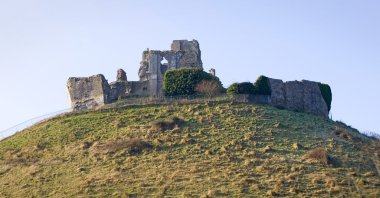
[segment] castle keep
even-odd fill
[[[164,51],[152,50],[148,49],[142,53],[142,59],[138,73],[139,77],[139,81],[128,81],[127,76],[125,71],[120,68],[117,72],[117,81],[108,83],[104,76],[100,74],[89,77],[72,77],[68,79],[67,85],[70,99],[71,107],[74,110],[95,109],[109,103],[111,103],[121,98],[129,96],[163,96],[163,80],[165,71],[182,68],[194,68],[203,69],[199,44],[196,40],[189,41],[185,40],[174,40],[171,46],[171,50]],[[286,109],[309,113],[321,116],[328,117],[329,109],[321,93],[318,82],[306,81],[308,80],[284,82],[281,80],[268,78],[271,91],[271,95],[267,96],[254,95],[254,102],[259,102]],[[215,70],[211,68],[210,73],[215,76]]]

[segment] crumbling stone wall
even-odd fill
[[[132,81],[131,84],[131,90],[130,96],[150,96],[150,92],[149,81]]]
[[[127,80],[126,72],[122,69],[119,69],[117,72],[117,77],[116,75],[117,80],[116,81],[109,84],[111,90],[108,97],[110,98],[109,102],[112,102],[124,97],[128,96],[131,91],[131,85]]]
[[[139,77],[139,81],[128,81],[127,76],[125,71],[121,69],[117,70],[116,81],[109,84],[102,74],[89,77],[79,78],[72,77],[68,80],[67,84],[72,110],[94,109],[108,103],[114,102],[120,98],[131,96],[157,96],[162,95],[162,87],[164,75],[167,70],[182,68],[198,68],[203,70],[203,66],[199,44],[196,40],[189,41],[185,40],[174,40],[171,46],[171,50],[164,51],[152,50],[148,49],[142,53],[142,59],[138,73]],[[268,78],[271,89],[271,96],[256,95],[252,96],[238,96],[234,100],[260,103],[264,103],[283,108],[298,111],[310,113],[327,117],[328,115],[328,108],[323,98],[319,88],[318,83],[310,81],[298,81],[284,82],[281,80]],[[210,73],[215,76],[215,70],[211,68]],[[167,59],[168,63],[162,63],[163,59]]]
[[[110,88],[108,83],[104,76],[100,74],[92,76],[80,78],[74,77],[69,78],[67,84],[71,105],[72,110],[95,109],[109,102],[110,98],[109,99]]]
[[[175,52],[183,52],[183,53],[179,60],[177,69],[178,68],[196,68],[203,69],[203,64],[201,58],[201,52],[198,41],[194,40],[190,41],[184,40],[174,40],[171,46],[171,50]]]
[[[285,85],[282,80],[268,78],[271,89],[271,103],[275,106],[283,108],[287,107],[286,106],[286,98],[285,89]]]
[[[196,68],[203,69],[203,64],[201,58],[201,52],[198,41],[194,40],[190,41],[184,40],[174,40],[171,46],[171,50],[165,51],[152,50],[146,49],[142,54],[142,60],[140,63],[139,73],[140,81],[149,81],[149,95],[163,95],[162,90],[164,74],[168,70],[183,68]],[[167,60],[167,63],[162,63],[163,59]]]
[[[213,68],[212,67],[209,71],[209,74],[213,75],[211,76],[216,76],[216,70]]]
[[[326,103],[323,98],[321,93],[317,82],[309,81],[305,80],[301,81],[290,81],[285,83],[281,80],[269,78],[269,83],[272,91],[270,104],[277,107],[285,108],[291,110],[309,113],[321,116],[328,117],[329,111]]]
[[[101,75],[94,76],[86,78],[70,78],[67,84],[71,102],[71,106],[73,110],[92,109],[128,96],[158,96],[163,95],[162,87],[164,75],[167,70],[182,68],[196,68],[203,69],[200,50],[198,41],[194,40],[190,41],[184,40],[174,40],[171,46],[171,50],[161,51],[148,49],[142,53],[142,59],[138,73],[140,80],[138,81],[128,81],[127,76],[125,71],[120,68],[117,72],[116,81],[109,84],[105,78]],[[163,63],[163,59],[167,59],[168,63]]]

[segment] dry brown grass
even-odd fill
[[[4,164],[9,165],[16,166],[18,165],[29,166],[38,162],[38,159],[36,158],[15,158],[13,159],[8,159],[3,161]]]
[[[182,197],[265,197],[269,196],[288,197],[379,197],[379,178],[375,165],[379,165],[379,148],[372,145],[372,141],[350,129],[311,115],[295,113],[264,106],[223,103],[216,105],[210,105],[203,103],[192,105],[169,105],[125,108],[98,112],[93,112],[72,116],[49,123],[50,127],[39,126],[26,133],[19,134],[0,143],[0,197]],[[326,162],[329,154],[332,158],[332,164],[327,166],[319,163],[311,163],[300,156],[317,147],[328,149],[328,154],[323,158]],[[177,128],[163,132],[149,132],[151,121],[167,121],[174,125],[181,122],[173,116],[186,119],[186,123]],[[334,135],[336,128],[342,128],[354,138],[352,142]],[[296,147],[305,146],[298,151],[292,147],[293,143],[299,143]],[[151,149],[144,147],[144,142],[154,145]],[[356,138],[362,138],[363,144],[357,144]],[[336,161],[342,161],[342,166],[335,166]],[[274,150],[264,153],[266,146]],[[204,123],[198,123],[198,118],[203,118]],[[334,142],[334,147],[329,148],[329,142]],[[137,142],[127,138],[140,138]],[[34,164],[32,159],[39,159]],[[75,135],[79,132],[79,139]]]
[[[347,140],[352,141],[353,138],[352,137],[348,132],[342,129],[338,128],[335,130],[335,135],[340,138],[346,139]]]
[[[170,121],[158,121],[152,122],[150,123],[151,129],[149,130],[154,131],[162,131],[171,130],[175,128],[175,127],[179,127],[183,120],[177,117],[172,117]]]
[[[263,151],[266,153],[269,152],[273,151],[273,150],[270,146],[266,146]]]
[[[150,144],[138,138],[132,138],[130,139],[118,140],[105,143],[106,144],[97,145],[95,149],[99,153],[112,154],[122,150],[126,150],[129,153],[138,153],[144,150],[152,147]]]
[[[300,150],[304,148],[301,144],[297,143],[294,143],[292,146],[293,149],[296,150]]]
[[[328,154],[327,150],[324,148],[317,148],[313,150],[312,150],[305,154],[304,158],[309,160],[313,161],[326,165],[331,164],[331,158]]]

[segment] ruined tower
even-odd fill
[[[183,68],[196,68],[203,69],[203,64],[201,58],[201,52],[198,41],[194,40],[190,41],[184,40],[174,40],[171,46],[171,50],[165,51],[151,50],[147,49],[147,50],[143,52],[139,72],[140,81],[149,81],[148,86],[149,91],[149,95],[162,95],[162,84],[164,75],[167,70]]]

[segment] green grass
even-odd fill
[[[0,142],[0,197],[110,197],[140,196],[163,197],[251,197],[266,196],[345,197],[366,196],[378,197],[380,193],[380,176],[375,166],[379,166],[379,142],[362,135],[350,127],[319,117],[307,114],[278,109],[268,106],[226,102],[221,101],[195,104],[158,105],[138,106],[68,114],[36,125]],[[111,152],[101,152],[108,146],[128,140],[137,137],[152,146],[137,153],[132,153],[122,146],[115,146]],[[163,132],[150,130],[150,122],[167,120],[175,116],[181,118],[185,121],[181,126]],[[327,165],[311,161],[303,156],[309,151],[320,147],[325,148],[334,162]],[[336,131],[347,133],[344,137],[337,135]],[[294,149],[295,142],[302,146]]]

